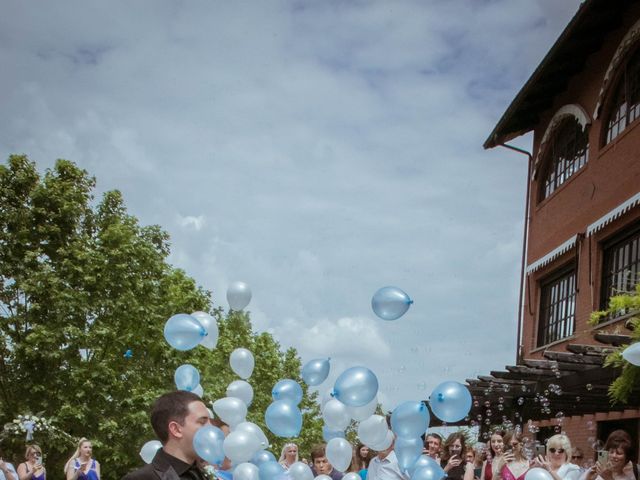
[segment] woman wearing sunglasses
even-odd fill
[[[41,448],[37,444],[27,445],[25,456],[25,461],[18,466],[17,472],[20,480],[46,480],[46,470],[43,464],[42,459],[43,457]]]
[[[493,475],[493,479],[506,480],[523,480],[530,467],[528,459],[524,456],[522,434],[518,431],[509,431],[504,438],[504,442],[505,446],[502,454],[492,463]]]
[[[545,456],[539,455],[534,462],[534,466],[543,468],[549,472],[554,480],[577,480],[581,475],[580,467],[570,462],[572,455],[572,447],[569,439],[566,435],[558,434],[549,438],[547,442]]]

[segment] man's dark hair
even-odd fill
[[[185,418],[188,414],[189,403],[202,400],[194,393],[182,390],[178,390],[164,394],[155,401],[151,411],[151,424],[154,431],[163,445],[167,442],[169,435],[168,426],[171,421],[175,421],[184,426]]]
[[[312,463],[317,458],[327,457],[326,456],[326,445],[324,444],[318,444],[313,447],[310,453]]]

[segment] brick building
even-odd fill
[[[501,146],[526,132],[533,132],[532,151],[521,158],[529,164],[518,337],[520,342],[516,364],[467,382],[476,399],[471,416],[483,425],[500,423],[503,411],[518,422],[532,420],[529,430],[539,429],[539,439],[563,429],[589,457],[593,452],[594,439],[604,439],[612,429],[625,428],[637,443],[640,436],[640,391],[635,390],[628,405],[610,405],[606,389],[619,372],[602,366],[604,356],[615,347],[630,342],[630,315],[620,314],[595,326],[589,324],[590,313],[605,307],[611,294],[631,290],[640,279],[640,1],[586,0],[533,74],[509,106],[483,146],[490,148]]]

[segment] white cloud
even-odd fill
[[[395,2],[155,2],[86,4],[65,1],[31,7],[19,0],[8,0],[1,18],[0,62],[13,66],[0,76],[0,88],[6,93],[0,113],[0,154],[26,153],[44,169],[60,157],[71,159],[97,177],[99,191],[120,188],[131,211],[144,224],[161,224],[172,236],[172,261],[213,292],[215,303],[226,307],[225,292],[230,280],[249,282],[254,295],[250,309],[255,328],[273,331],[283,345],[297,346],[304,360],[313,355],[331,355],[335,373],[356,363],[368,365],[379,377],[385,405],[426,395],[443,378],[461,380],[513,362],[526,161],[509,151],[483,151],[481,145],[508,104],[577,8],[579,1],[519,0],[427,2],[406,0]],[[395,323],[378,320],[370,310],[371,294],[387,283],[402,287],[416,300],[409,312]]]

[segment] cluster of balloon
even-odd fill
[[[307,385],[312,386],[316,386],[322,384],[328,376],[330,371],[330,358],[319,358],[311,360],[304,365],[301,371],[301,376]]]
[[[396,454],[400,468],[404,471],[406,471],[413,466],[422,454],[423,442],[420,436],[425,433],[429,425],[430,417],[426,406],[423,402],[417,401],[407,401],[396,407],[392,413],[391,418],[391,427],[393,432],[397,436],[394,450]]]
[[[382,288],[375,292],[371,301],[371,305],[374,312],[379,318],[389,321],[396,320],[406,313],[413,301],[404,291],[396,287],[389,286]]]
[[[299,436],[302,426],[302,414],[298,406],[302,400],[303,396],[302,388],[296,381],[289,379],[284,379],[276,383],[272,390],[272,395],[273,401],[268,407],[265,413],[265,422],[269,430],[276,436],[286,438]]]
[[[240,281],[234,281],[228,287],[226,296],[230,309],[237,311],[241,311],[249,305],[252,295],[251,289],[247,283]]]
[[[431,410],[440,420],[451,423],[456,422],[464,418],[470,410],[472,403],[472,397],[468,389],[463,385],[454,381],[448,381],[440,384],[433,390],[430,396],[430,404]]]
[[[627,361],[632,364],[636,366],[640,366],[640,342],[636,342],[625,349],[622,353],[622,357]]]

